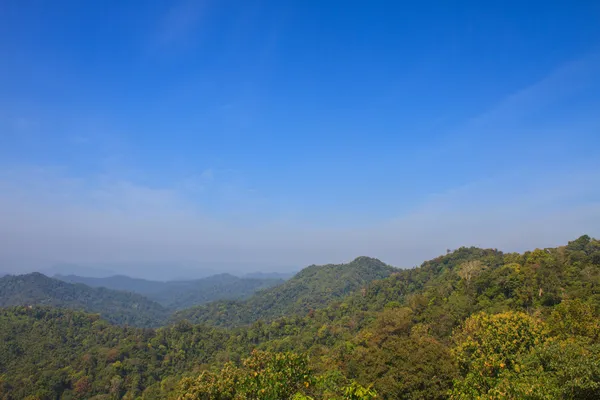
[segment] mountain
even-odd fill
[[[287,280],[293,277],[298,271],[293,272],[258,272],[248,273],[242,276],[243,278],[260,279],[276,279]]]
[[[113,323],[147,327],[160,325],[164,321],[168,314],[167,310],[161,305],[138,294],[101,288],[92,288],[86,285],[69,283],[56,279],[50,278],[40,273],[31,273],[24,275],[10,275],[0,278],[0,307],[41,305],[78,310],[99,314],[107,320]]]
[[[115,275],[107,277],[93,277],[73,275],[74,274],[66,275],[57,274],[52,277],[67,282],[84,284],[91,287],[103,287],[108,289],[133,292],[139,294],[146,295],[164,290],[166,286],[165,282],[147,280],[139,278],[134,278],[123,275]]]
[[[336,265],[332,264],[322,266],[312,265],[300,271],[293,277],[281,285],[268,289],[260,291],[244,301],[225,301],[215,302],[181,311],[172,316],[174,321],[184,319],[198,323],[202,322],[223,326],[232,326],[248,324],[260,319],[271,319],[285,315],[303,315],[313,309],[324,307],[330,302],[361,288],[371,281],[384,278],[397,271],[379,260],[367,257],[359,257],[349,263]]]
[[[369,281],[307,314],[286,314],[268,323],[261,321],[232,329],[182,321],[154,330],[111,325],[94,315],[47,307],[16,307],[0,309],[0,398],[13,399],[35,398],[46,399],[71,398],[212,399],[216,398],[327,399],[492,399],[600,399],[600,241],[583,236],[562,247],[532,250],[521,254],[466,246],[407,270],[393,270],[387,277]],[[307,267],[302,281],[290,280],[297,287],[301,298],[308,287],[316,286],[315,277],[347,279],[342,266]],[[356,265],[380,265],[375,259],[360,259]],[[218,302],[221,313],[228,313],[227,302]],[[334,290],[333,281],[324,284]]]
[[[221,299],[242,299],[248,297],[257,291],[283,283],[282,279],[268,278],[242,278],[227,274],[217,274],[209,277],[187,281],[174,281],[160,282],[118,275],[105,278],[91,278],[72,275],[64,276],[58,274],[55,278],[72,283],[81,283],[93,287],[104,287],[110,289],[139,293],[153,300],[170,309],[183,309]]]
[[[187,266],[176,263],[162,263],[148,262],[144,263],[134,262],[128,263],[114,263],[98,265],[91,265],[87,264],[83,265],[66,263],[58,264],[36,271],[48,276],[69,276],[71,275],[83,277],[104,278],[112,277],[117,275],[126,276],[154,281],[183,280],[187,280],[198,279],[208,277],[216,274],[220,271],[227,270],[228,265],[223,266],[223,269],[218,267],[204,264],[200,265]]]
[[[70,264],[64,263],[62,264],[56,264],[44,269],[38,271],[46,276],[65,275],[83,275],[91,277],[100,278],[111,276],[117,273],[112,269],[78,265],[76,264]]]
[[[177,281],[167,282],[166,288],[160,292],[148,294],[148,297],[172,309],[183,309],[202,304],[223,299],[243,299],[250,296],[259,290],[272,287],[283,283],[283,280],[277,279],[257,279],[241,278],[228,274],[220,274],[205,278],[191,281]]]
[[[211,262],[186,263],[170,262],[130,262],[128,263],[82,264],[65,263],[55,264],[46,268],[34,270],[48,276],[68,276],[72,275],[82,277],[105,278],[116,276],[127,276],[135,279],[139,278],[144,280],[164,282],[173,281],[184,281],[197,280],[224,273],[244,278],[268,279],[285,279],[291,276],[296,267],[288,266],[277,267],[264,265],[257,263]],[[259,272],[266,268],[274,272]],[[248,271],[258,271],[249,274]]]

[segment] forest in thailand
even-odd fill
[[[0,400],[600,400],[600,0],[501,1],[138,0],[0,0]]]
[[[162,304],[142,294],[92,286],[37,274],[0,277],[0,400],[131,399],[234,400],[253,399],[600,399],[600,241],[583,235],[563,246],[514,253],[471,247],[458,248],[409,270],[394,268],[374,258],[360,257],[347,264],[306,267],[290,279],[243,282],[233,278],[219,277],[225,291],[229,283],[239,295],[205,294],[189,308],[178,285],[176,302],[161,290]]]

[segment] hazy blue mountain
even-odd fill
[[[155,302],[139,294],[102,288],[93,288],[87,285],[70,283],[48,277],[40,273],[31,273],[23,275],[10,275],[0,278],[0,307],[40,305],[77,310],[100,314],[102,318],[117,324],[124,324],[145,327],[149,327],[161,325],[169,314],[166,308]]]
[[[102,278],[109,278],[118,275],[154,281],[187,280],[205,278],[227,270],[213,267],[208,265],[182,266],[176,263],[142,263],[130,262],[132,263],[115,264],[115,263],[99,265],[57,264],[38,271],[48,276],[53,276],[57,275],[66,276],[72,275],[81,277]]]
[[[107,268],[93,267],[87,266],[83,266],[76,264],[68,264],[57,264],[47,268],[39,270],[39,272],[47,276],[64,275],[75,275],[91,277],[98,278],[107,277],[118,274],[113,269]]]
[[[71,275],[66,276],[60,275],[54,276],[58,279],[72,283],[79,283],[94,287],[104,287],[109,289],[129,291],[141,294],[153,300],[170,309],[182,309],[213,301],[226,299],[230,300],[243,299],[248,297],[259,290],[275,286],[284,282],[282,279],[272,278],[242,278],[227,274],[219,274],[205,278],[186,281],[172,281],[164,282],[147,280],[120,275],[103,278],[94,278]]]
[[[303,269],[290,279],[275,287],[258,292],[244,301],[220,301],[194,307],[180,311],[173,315],[172,320],[187,320],[198,323],[206,323],[224,326],[232,326],[248,324],[260,319],[267,320],[286,315],[304,315],[312,309],[324,307],[331,302],[362,288],[370,282],[390,276],[393,272],[399,271],[377,259],[366,257],[359,257],[349,263],[343,264],[313,265]]]
[[[293,277],[298,271],[291,271],[289,272],[257,272],[247,273],[241,277],[247,278],[260,279],[278,279],[287,280]]]
[[[53,277],[66,282],[84,284],[93,287],[104,287],[110,289],[133,292],[145,295],[156,293],[166,290],[168,287],[168,282],[154,281],[138,278],[134,278],[123,275],[115,275],[107,277],[93,277],[74,275],[64,275],[58,274]]]

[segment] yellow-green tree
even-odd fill
[[[182,400],[225,400],[252,399],[273,400],[288,399],[301,390],[310,387],[313,378],[309,368],[307,357],[293,353],[274,353],[255,350],[243,363],[239,368],[232,363],[228,363],[219,371],[205,371],[195,379],[185,378],[181,381],[178,398]]]
[[[544,324],[530,316],[519,312],[508,312],[499,314],[491,315],[484,313],[477,314],[467,319],[462,326],[454,335],[453,340],[455,344],[453,352],[461,373],[461,378],[456,381],[452,393],[452,398],[503,398],[491,394],[507,372],[514,372],[519,373],[522,367],[519,362],[522,356],[531,352],[534,347],[542,343],[546,337]]]
[[[308,356],[289,352],[279,353],[254,350],[250,357],[244,360],[241,366],[237,366],[232,363],[227,363],[219,371],[205,371],[196,378],[185,378],[181,380],[176,399],[183,400],[274,400],[305,399],[371,400],[376,398],[375,391],[341,377],[346,384],[339,386],[340,380],[332,374],[316,377],[308,365]]]
[[[573,336],[581,336],[589,338],[595,341],[599,341],[600,331],[600,319],[596,316],[592,306],[583,302],[579,299],[565,301],[554,307],[552,312],[548,321],[548,325],[552,334],[563,338]]]

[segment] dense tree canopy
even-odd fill
[[[90,313],[99,313],[107,320],[116,324],[123,324],[146,327],[155,327],[164,323],[169,314],[167,310],[159,304],[138,294],[101,288],[94,288],[81,284],[72,284],[48,277],[38,272],[25,275],[14,276],[10,275],[0,278],[0,307],[23,305],[23,306],[40,305],[86,311]]]
[[[57,275],[55,278],[72,283],[81,283],[93,287],[102,287],[110,289],[132,292],[141,294],[167,308],[178,310],[191,307],[213,301],[225,299],[234,300],[247,298],[257,291],[284,283],[283,279],[266,277],[254,278],[247,277],[243,278],[224,273],[204,278],[186,281],[171,281],[163,282],[132,278],[125,276],[113,276],[105,278],[93,278],[70,275],[65,276]]]
[[[236,303],[231,311],[228,303],[219,301],[203,325],[182,320],[156,330],[112,325],[96,315],[47,307],[13,307],[0,310],[0,399],[113,399],[117,398],[136,399],[243,399],[291,398],[298,399],[435,399],[600,399],[600,242],[585,236],[562,247],[507,254],[494,250],[462,248],[408,270],[392,270],[368,259],[357,262],[363,268],[376,270],[370,275],[356,267],[352,274],[374,277],[386,269],[380,279],[358,280],[347,289],[324,278],[341,274],[341,266],[312,267],[296,281],[265,292],[283,302],[274,312],[253,311],[250,317],[240,314],[249,305],[268,305],[263,291],[246,302]],[[333,269],[336,273],[320,273],[319,268]],[[299,298],[298,305],[288,300]]]
[[[188,309],[178,313],[174,316],[173,320],[187,319],[191,321],[223,326],[236,326],[248,324],[259,319],[273,319],[280,316],[303,315],[311,310],[324,307],[332,301],[362,288],[371,281],[387,277],[397,270],[376,259],[365,257],[359,257],[347,264],[318,266],[314,265],[304,269],[283,284],[260,292],[243,302],[230,301],[216,302],[203,306]]]

